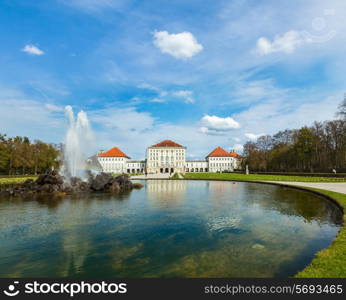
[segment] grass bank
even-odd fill
[[[225,180],[248,181],[280,181],[303,182],[346,182],[346,177],[320,177],[298,176],[276,175],[248,174],[250,175],[235,173],[186,173],[184,176],[185,179],[202,179]]]
[[[340,230],[338,234],[330,246],[316,253],[314,258],[309,265],[295,275],[295,277],[302,278],[346,278],[346,217],[345,213],[346,205],[346,194],[318,189],[296,186],[300,189],[310,190],[326,196],[339,204],[343,209],[344,215],[343,217],[344,225]],[[315,177],[298,177],[291,176],[257,175],[210,173],[190,173],[184,175],[185,179],[196,179],[225,180],[250,181],[294,181],[317,182],[343,182],[339,180],[330,180],[331,178]],[[332,178],[334,179],[341,179],[339,178]]]
[[[309,190],[316,191],[333,199],[340,204],[343,208],[344,213],[343,220],[344,223],[337,236],[329,247],[318,252],[316,254],[314,258],[310,264],[304,269],[295,275],[295,277],[302,278],[346,278],[346,226],[345,228],[346,220],[345,210],[346,206],[346,194],[343,194],[319,189],[307,188],[303,188]]]

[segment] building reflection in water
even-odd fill
[[[209,198],[211,202],[216,207],[220,206],[221,207],[229,205],[231,201],[233,205],[237,205],[237,201],[232,201],[232,199],[234,199],[238,198],[240,192],[241,194],[242,192],[242,187],[241,183],[237,182],[214,181],[210,181],[206,183],[208,184]]]
[[[146,190],[147,196],[149,203],[158,208],[163,209],[174,207],[183,204],[186,194],[187,185],[187,181],[183,180],[148,180],[146,184]]]

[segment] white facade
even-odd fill
[[[125,157],[98,157],[98,160],[101,166],[103,172],[110,173],[144,173],[145,169],[145,161],[134,161],[129,159]]]
[[[208,162],[205,160],[203,161],[186,161],[185,166],[185,172],[209,172]]]
[[[209,167],[209,171],[212,172],[234,171],[235,168],[236,170],[236,161],[237,159],[233,157],[208,157],[207,159],[207,163]]]
[[[109,173],[127,173],[127,164],[129,160],[127,157],[98,157],[98,160],[101,166],[103,171]]]
[[[186,148],[184,147],[162,147],[152,146],[147,148],[147,158],[146,165],[147,173],[174,173],[176,172],[183,173],[185,168]]]
[[[126,163],[126,173],[144,173],[145,171],[145,165],[146,165],[145,161],[138,161],[128,160]]]
[[[139,161],[131,160],[127,155],[117,148],[113,148],[109,151],[100,153],[97,155],[97,159],[103,171],[109,173],[146,173],[150,174],[163,173],[170,173],[203,172],[231,172],[237,169],[240,169],[241,159],[235,152],[230,153],[219,147],[214,150],[207,156],[205,160],[186,161],[186,147],[179,145],[172,141],[167,140],[158,144],[148,147],[146,153],[146,160]]]

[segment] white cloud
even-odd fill
[[[243,152],[243,148],[244,149],[242,144],[236,144],[232,147],[230,148],[236,152]]]
[[[218,131],[211,129],[210,129],[206,127],[200,127],[199,130],[199,132],[204,133],[202,134],[217,136],[224,136],[225,134],[225,132],[223,131]]]
[[[329,97],[322,99],[314,93],[312,99],[307,99],[308,102],[304,103],[300,103],[299,101],[294,101],[296,95],[292,95],[291,98],[272,100],[254,105],[248,109],[234,115],[235,118],[241,122],[243,130],[247,133],[257,132],[269,134],[274,134],[281,130],[290,129],[296,129],[304,126],[308,126],[312,125],[314,121],[322,121],[334,119],[338,104],[342,98],[342,92],[341,92]]]
[[[59,80],[59,81],[52,77],[46,74],[40,74],[40,76],[36,78],[29,80],[28,83],[32,89],[33,89],[40,94],[43,98],[48,99],[50,95],[59,96],[66,96],[70,95],[70,91],[68,87]]]
[[[4,88],[0,88],[0,104],[1,108],[0,113],[0,123],[1,133],[6,134],[9,136],[27,136],[33,139],[41,139],[47,142],[57,142],[62,140],[63,131],[64,125],[63,114],[52,110],[50,105],[46,105],[38,100],[31,99],[24,94],[16,90],[11,90]]]
[[[259,137],[265,135],[263,134],[258,134],[248,133],[243,134],[246,135],[244,136],[251,140],[255,140],[259,138]]]
[[[63,112],[64,110],[64,108],[53,104],[48,103],[43,106],[49,111],[56,112]]]
[[[121,11],[125,9],[127,5],[130,1],[128,0],[60,0],[60,2],[66,5],[77,8],[88,13],[97,13],[103,10],[111,9],[119,11]]]
[[[22,50],[22,51],[27,53],[31,55],[34,55],[39,56],[44,54],[44,51],[33,45],[28,44],[30,45],[25,45],[23,49]]]
[[[189,90],[179,90],[181,91],[177,91],[172,94],[175,96],[181,98],[183,98],[186,103],[194,103],[195,101],[195,100],[192,96],[193,92]]]
[[[157,103],[164,103],[167,101],[165,99],[161,98],[154,98],[150,100],[150,102]]]
[[[185,59],[190,58],[197,54],[203,50],[203,46],[197,42],[196,38],[189,32],[183,32],[175,34],[171,34],[166,31],[157,31],[153,33],[154,37],[154,45],[158,48],[164,53],[170,54],[176,58],[181,59]]]
[[[220,135],[225,133],[228,131],[239,128],[240,124],[236,121],[233,118],[229,117],[224,118],[216,116],[205,115],[201,120],[201,124],[204,125],[200,128],[200,132],[207,134],[216,135]]]
[[[120,134],[122,132],[126,135],[130,131],[134,132],[135,131],[140,132],[152,128],[155,119],[149,113],[143,112],[137,112],[134,107],[123,108],[113,107],[107,107],[109,108],[96,110],[89,113],[91,120],[98,123],[104,127],[113,130],[118,130]]]
[[[165,139],[171,139],[183,145],[188,147],[188,158],[202,159],[217,146],[220,146],[229,149],[231,145],[225,136],[214,131],[207,135],[200,131],[200,122],[192,122],[189,124],[179,124],[159,121],[151,113],[137,111],[135,107],[122,108],[117,106],[87,112],[94,128],[97,139],[97,144],[103,149],[107,149],[113,146],[117,146],[134,159],[141,159],[145,157],[145,151],[146,147]]]
[[[103,109],[91,110],[86,111],[92,126],[96,139],[93,148],[88,150],[89,153],[102,149],[107,149],[113,146],[119,147],[126,153],[135,159],[144,159],[146,147],[150,145],[165,139],[172,139],[179,143],[188,147],[188,158],[200,159],[204,157],[217,146],[221,146],[225,148],[230,148],[227,139],[213,131],[212,134],[206,135],[199,131],[199,124],[195,123],[184,125],[165,122],[160,122],[148,112],[138,112],[135,107],[108,107]],[[58,106],[28,99],[22,94],[15,91],[7,91],[3,89],[0,92],[0,104],[2,108],[0,111],[0,128],[2,128],[2,133],[6,133],[10,136],[27,136],[33,139],[41,139],[47,142],[62,142],[64,135],[64,126],[66,123],[64,115]],[[13,122],[14,116],[17,121]]]
[[[306,35],[303,32],[292,30],[280,35],[276,35],[272,42],[267,37],[262,37],[257,40],[257,53],[262,56],[277,52],[283,52],[287,54],[293,53],[297,48],[305,44],[310,42]]]
[[[160,97],[164,97],[167,96],[168,92],[164,90],[163,90],[160,88],[147,83],[142,83],[136,87],[139,87],[137,88],[145,89],[156,92]]]
[[[170,97],[173,97],[178,98],[184,100],[185,103],[194,103],[195,101],[194,97],[193,96],[193,91],[188,90],[168,91],[164,90],[160,88],[147,83],[143,83],[137,86],[137,87],[142,89],[146,89],[155,92],[158,96],[152,99],[148,101],[151,101],[149,102],[163,103],[168,101]]]
[[[146,89],[158,92],[161,90],[159,88],[152,85],[144,82],[144,83],[139,84],[137,87],[142,89]]]
[[[244,79],[235,80],[235,81],[231,86],[235,89],[232,92],[232,100],[237,103],[246,104],[257,102],[264,100],[268,101],[270,99],[277,98],[281,98],[285,97],[288,93],[293,91],[286,89],[277,87],[272,79],[252,80],[251,81]]]

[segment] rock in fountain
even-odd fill
[[[36,181],[30,179],[19,185],[5,189],[0,191],[0,195],[11,196],[34,194],[61,194],[61,195],[78,193],[93,192],[105,192],[118,193],[124,191],[142,187],[138,184],[132,184],[128,175],[124,174],[117,177],[111,175],[103,172],[95,174],[86,169],[86,163],[87,155],[84,149],[91,149],[93,144],[92,139],[93,136],[86,113],[82,111],[78,113],[75,120],[71,105],[64,109],[69,121],[69,126],[66,134],[63,155],[63,164],[60,172],[54,170],[46,174],[40,175]]]
[[[64,177],[56,171],[52,171],[47,174],[40,175],[37,180],[28,179],[21,185],[5,189],[0,192],[1,196],[15,196],[37,194],[60,194],[60,195],[81,193],[100,192],[118,193],[138,187],[130,181],[129,176],[125,174],[115,177],[106,173],[100,173],[95,176],[89,171],[87,181],[83,181],[81,178],[73,177],[68,181],[64,181]]]

